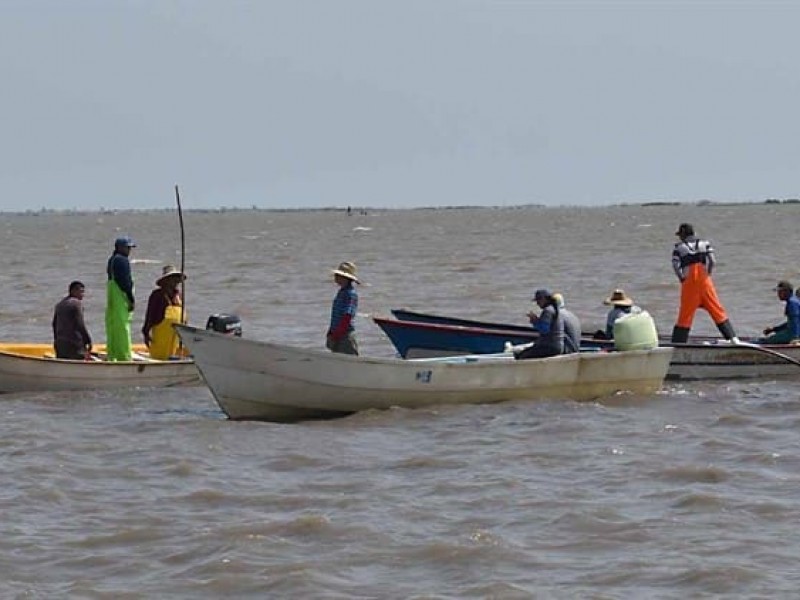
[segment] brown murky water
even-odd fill
[[[651,397],[617,397],[601,403],[544,402],[365,413],[335,421],[289,425],[227,422],[205,388],[1,396],[0,449],[4,473],[0,504],[0,596],[24,598],[252,597],[363,598],[573,598],[794,597],[800,584],[796,525],[800,518],[800,399],[795,380],[675,385]],[[668,263],[677,223],[690,220],[718,248],[717,288],[740,334],[753,334],[781,319],[782,308],[771,289],[781,277],[800,281],[795,240],[800,205],[759,206],[558,208],[386,211],[348,217],[338,212],[187,212],[186,298],[191,321],[202,325],[210,312],[232,312],[242,316],[246,336],[321,348],[334,289],[328,271],[343,259],[356,261],[364,278],[357,329],[364,353],[392,356],[394,350],[368,316],[400,306],[484,319],[523,322],[533,288],[545,286],[560,290],[585,324],[603,322],[602,298],[621,285],[655,316],[660,330],[669,331],[677,309],[678,287]],[[104,266],[114,237],[124,232],[136,237],[137,332],[147,295],[164,262],[180,263],[178,221],[174,212],[73,215],[0,215],[0,279],[4,290],[0,324],[3,339],[49,341],[52,308],[73,278],[87,283],[86,313],[94,338],[103,339]],[[695,332],[715,333],[708,316],[698,314]]]

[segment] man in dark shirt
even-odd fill
[[[85,325],[82,301],[85,291],[85,285],[79,281],[74,281],[69,284],[68,293],[55,307],[52,324],[54,339],[54,346],[57,358],[83,360],[88,357],[92,347],[91,337]]]
[[[107,294],[105,318],[107,360],[112,361],[132,361],[131,321],[135,305],[134,292],[134,283],[131,271],[129,256],[132,248],[136,247],[135,243],[129,236],[123,236],[116,239],[114,251],[107,264]]]

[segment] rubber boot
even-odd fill
[[[723,322],[716,325],[722,335],[728,340],[732,340],[736,338],[736,334],[732,325],[728,319]]]
[[[689,338],[690,328],[682,327],[676,325],[673,328],[671,340],[672,343],[687,343]]]

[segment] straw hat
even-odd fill
[[[360,284],[360,281],[356,275],[357,268],[355,264],[346,260],[345,262],[340,263],[338,267],[331,272],[335,275],[339,275]]]
[[[609,297],[604,300],[603,304],[608,305],[629,306],[633,306],[633,300],[621,289],[616,289]]]
[[[163,281],[170,277],[177,276],[182,280],[186,280],[186,276],[182,272],[172,265],[165,265],[162,270],[162,276],[156,280],[156,285],[159,286],[161,285]]]

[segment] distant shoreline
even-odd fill
[[[480,209],[507,210],[544,209],[568,208],[597,209],[619,207],[630,207],[699,206],[717,207],[800,204],[800,199],[791,198],[787,199],[768,199],[761,201],[723,202],[704,200],[691,202],[665,201],[630,202],[588,206],[582,205],[560,205],[554,206],[536,203],[509,205],[449,205],[418,207],[371,207],[367,206],[349,207],[345,206],[285,208],[267,208],[255,206],[243,207],[183,208],[184,212],[213,214],[231,212],[270,212],[277,213],[314,212],[338,212],[347,213],[350,208],[353,216],[368,214],[372,212],[463,210]],[[29,209],[22,211],[14,211],[0,210],[0,215],[24,215],[35,216],[55,214],[60,215],[110,215],[119,214],[173,212],[175,207],[166,208],[74,209],[53,209],[44,207],[39,209]]]

